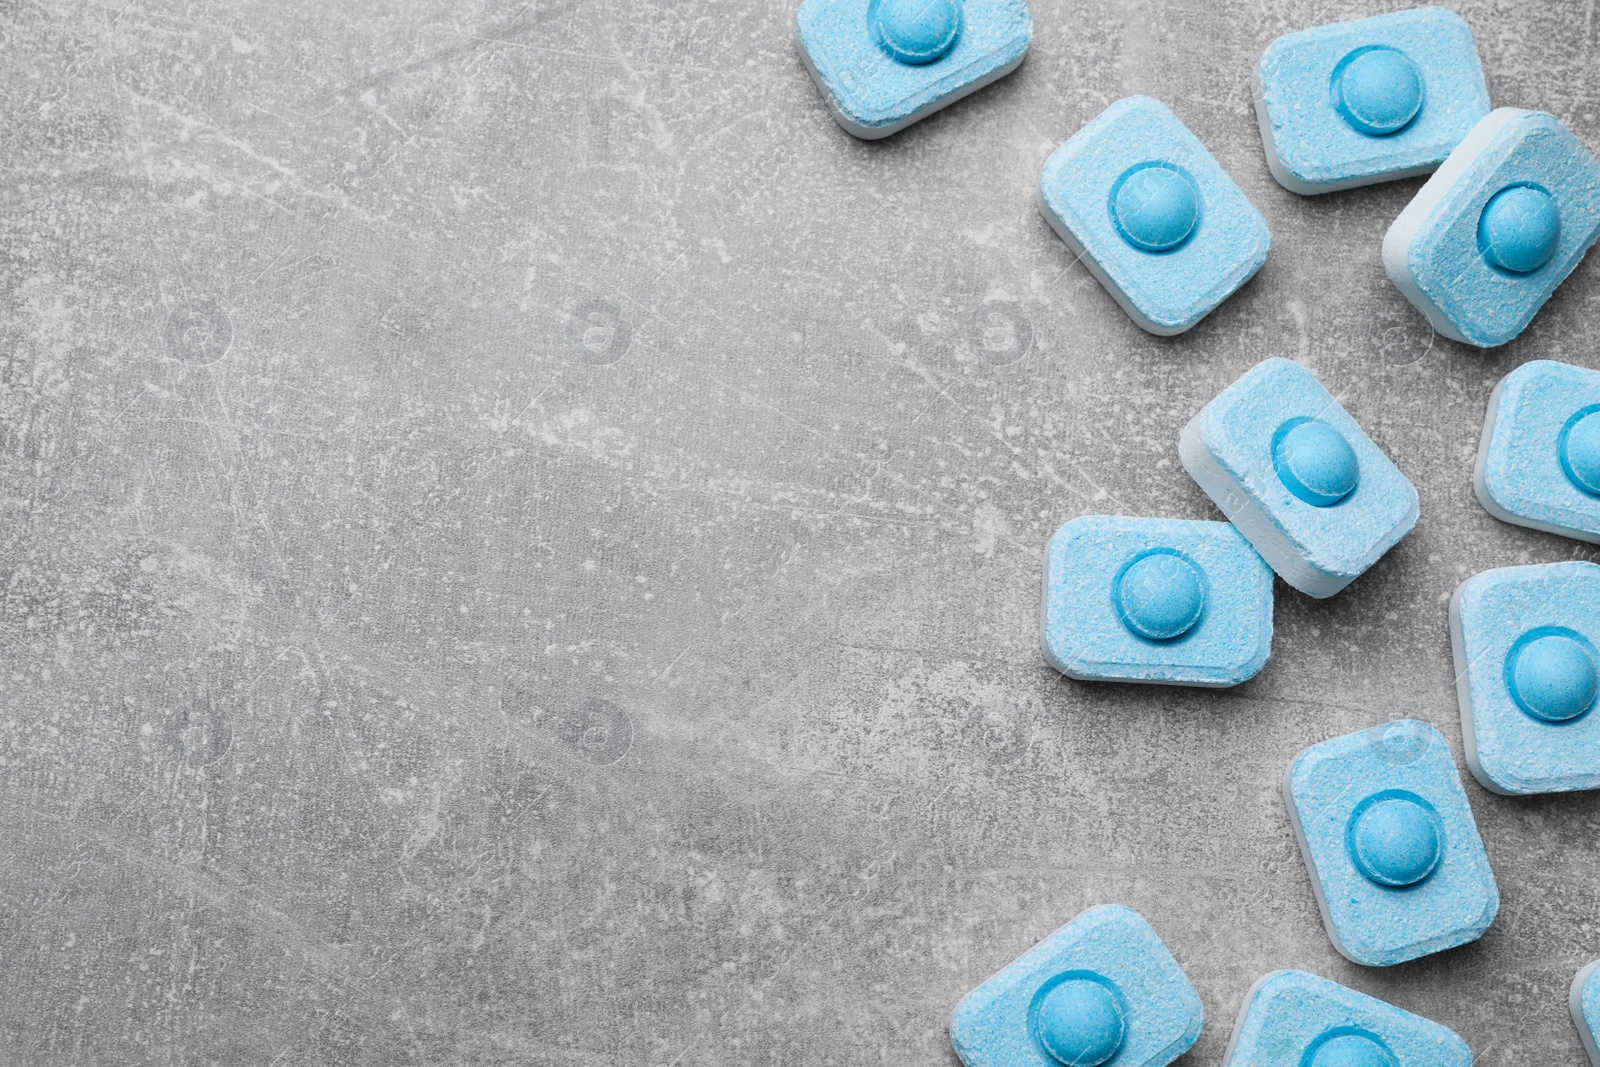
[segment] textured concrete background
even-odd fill
[[[1507,801],[1467,783],[1504,895],[1499,922],[1479,944],[1379,973],[1342,962],[1326,940],[1277,786],[1301,746],[1406,714],[1434,722],[1459,746],[1445,608],[1458,581],[1492,565],[1595,557],[1586,546],[1495,522],[1474,502],[1468,478],[1486,398],[1498,376],[1537,356],[1599,367],[1600,262],[1591,256],[1517,343],[1486,355],[1437,339],[1382,275],[1380,238],[1418,181],[1301,200],[1270,181],[1247,95],[1249,66],[1276,34],[1396,5],[1228,0],[1125,4],[1037,0],[1033,54],[1018,75],[880,145],[857,143],[834,126],[794,51],[792,2],[1,0],[0,693],[0,1062],[22,1064],[953,1064],[944,1022],[962,993],[1086,905],[1121,901],[1149,915],[1199,987],[1210,1022],[1187,1064],[1216,1063],[1248,985],[1276,967],[1310,968],[1458,1028],[1486,1064],[1579,1064],[1564,997],[1574,970],[1600,953],[1600,794]],[[1257,680],[1226,693],[1071,684],[1044,667],[1035,644],[1040,551],[1055,526],[1082,512],[1218,517],[1175,462],[1178,429],[1215,392],[1270,353],[1311,365],[1421,489],[1419,528],[1360,582],[1326,603],[1277,587],[1275,656]],[[1188,336],[1161,341],[1136,330],[1036,214],[1033,187],[1048,152],[1119,95],[1167,99],[1269,217],[1275,246],[1262,275]],[[1467,3],[1495,103],[1551,110],[1600,149],[1600,28],[1594,2]]]

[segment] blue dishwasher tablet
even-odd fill
[[[1224,1067],[1471,1067],[1474,1058],[1467,1043],[1449,1028],[1318,976],[1300,971],[1278,971],[1265,976],[1250,989],[1222,1063]]]
[[[1402,720],[1307,747],[1292,761],[1285,776],[1284,791],[1290,815],[1328,932],[1337,951],[1354,962],[1368,966],[1389,966],[1473,941],[1490,927],[1500,906],[1496,883],[1446,740],[1430,724]]]
[[[1147,332],[1168,337],[1188,330],[1258,272],[1268,256],[1271,236],[1264,218],[1195,136],[1165,105],[1146,96],[1118,100],[1055,151],[1047,162],[1039,182],[1038,205],[1046,220],[1132,319]]]
[[[1204,407],[1181,431],[1178,456],[1186,470],[1288,585],[1316,598],[1332,596],[1360,575],[1413,528],[1418,518],[1418,494],[1412,485],[1307,368],[1287,359],[1273,358],[1260,363]]]
[[[1450,599],[1449,616],[1468,768],[1485,788],[1507,796],[1600,788],[1600,713],[1594,713],[1600,682],[1600,565],[1576,561],[1494,569],[1465,580]]]
[[[968,994],[955,1009],[950,1025],[951,1044],[967,1067],[1163,1067],[1194,1045],[1202,1029],[1203,1013],[1200,997],[1174,958],[1144,917],[1127,907],[1108,905],[1084,911]]]
[[[1600,163],[1553,115],[1502,107],[1480,121],[1391,225],[1383,241],[1383,263],[1390,279],[1441,335],[1486,349],[1507,343],[1522,331],[1600,235]]]
[[[1491,394],[1474,472],[1474,487],[1479,501],[1494,516],[1504,521],[1591,542],[1600,542],[1600,373],[1544,359],[1524,364],[1504,377]]]
[[[837,122],[853,135],[866,139],[884,138],[1014,71],[1023,61],[1032,36],[1032,18],[1025,0],[805,0],[799,11],[796,32],[801,54]]]
[[[1222,522],[1098,516],[1082,516],[1063,525],[1050,540],[1045,555],[1040,638],[1045,659],[1052,667],[1076,679],[1219,687],[1236,685],[1258,674],[1270,655],[1272,631],[1272,575],[1268,567],[1233,526]]]
[[[1573,983],[1569,999],[1570,1010],[1593,1067],[1600,1067],[1600,959],[1580,970]]]
[[[1314,194],[1432,173],[1491,109],[1480,61],[1468,24],[1456,14],[1437,7],[1426,7],[1314,28],[1281,36],[1266,49],[1255,71],[1253,94],[1270,170],[1279,183],[1295,193]]]

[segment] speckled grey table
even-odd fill
[[[0,1062],[31,1065],[952,1064],[944,1020],[963,992],[1086,905],[1121,901],[1149,915],[1200,988],[1210,1021],[1188,1064],[1217,1062],[1247,986],[1273,967],[1313,969],[1456,1027],[1487,1064],[1579,1065],[1566,983],[1600,948],[1600,795],[1507,800],[1467,784],[1504,896],[1499,922],[1479,944],[1379,973],[1344,963],[1327,942],[1277,787],[1287,759],[1308,743],[1406,714],[1433,721],[1460,747],[1444,608],[1458,581],[1492,565],[1594,557],[1592,548],[1493,521],[1472,498],[1469,473],[1487,394],[1499,375],[1537,356],[1599,367],[1600,262],[1585,262],[1518,343],[1488,354],[1436,339],[1382,275],[1379,241],[1418,181],[1301,200],[1270,181],[1248,100],[1249,66],[1277,33],[1391,4],[1035,2],[1037,39],[1020,73],[883,144],[856,143],[830,121],[792,46],[793,3],[705,1],[0,0],[0,218],[0,815]],[[1178,429],[1205,400],[1269,353],[1311,365],[1420,488],[1416,533],[1337,599],[1315,603],[1278,584],[1275,656],[1257,680],[1228,692],[1079,685],[1046,669],[1035,647],[1040,548],[1057,524],[1084,512],[1216,517],[1174,458]],[[1113,99],[1137,91],[1167,99],[1268,215],[1276,242],[1264,272],[1191,334],[1165,342],[1138,332],[1033,208],[1034,181],[1049,151]],[[1551,110],[1600,149],[1600,19],[1592,1],[1467,3],[1495,103]]]

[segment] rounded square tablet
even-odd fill
[[[1014,71],[1024,59],[1031,40],[1032,18],[1026,0],[804,0],[798,13],[796,35],[801,54],[837,123],[863,140],[884,138]]]
[[[1600,959],[1579,970],[1572,985],[1569,1000],[1571,1014],[1593,1067],[1600,1067]]]
[[[1216,687],[1236,685],[1257,674],[1270,656],[1272,632],[1272,572],[1233,526],[1222,522],[1094,516],[1071,519],[1056,532],[1046,548],[1041,619],[1041,642],[1045,659],[1052,667],[1076,679]]]
[[[1277,574],[1297,590],[1319,599],[1334,595],[1370,567],[1415,526],[1420,508],[1416,489],[1306,367],[1276,356],[1257,365],[1206,405],[1181,431],[1179,459],[1191,476],[1247,538]]]
[[[1106,905],[1085,911],[1023,954],[963,998],[949,1022],[952,1045],[966,1067],[1058,1067],[1073,1063],[1111,1064],[1115,1067],[1163,1067],[1194,1045],[1203,1026],[1203,1007],[1196,991],[1164,943],[1141,915],[1124,906]]]
[[[1503,795],[1523,795],[1600,788],[1600,713],[1594,712],[1600,685],[1600,565],[1578,561],[1502,568],[1480,573],[1460,585],[1450,600],[1449,617],[1468,768],[1485,788]]]
[[[1303,196],[1431,173],[1491,109],[1480,60],[1469,26],[1461,17],[1440,7],[1425,7],[1328,25],[1283,35],[1267,47],[1254,73],[1253,93],[1269,166],[1280,185]]]
[[[1249,991],[1222,1063],[1224,1067],[1469,1067],[1474,1057],[1467,1043],[1449,1028],[1313,974],[1286,970],[1265,975]]]
[[[1492,112],[1479,122],[1395,220],[1384,237],[1382,257],[1388,277],[1441,335],[1486,349],[1508,343],[1523,330],[1600,235],[1600,163],[1553,115],[1503,107]]]
[[[1475,493],[1486,510],[1503,521],[1591,542],[1600,542],[1600,372],[1547,360],[1534,360],[1507,374],[1491,393],[1473,476]]]
[[[1499,909],[1498,889],[1446,739],[1428,723],[1404,719],[1310,746],[1293,759],[1284,777],[1285,800],[1333,946],[1349,960],[1367,966],[1389,966],[1473,941],[1489,929]]]
[[[1162,102],[1138,95],[1115,102],[1054,152],[1040,176],[1038,203],[1042,215],[1130,317],[1145,331],[1168,337],[1188,330],[1257,273],[1267,259],[1272,239],[1265,219],[1197,138]]]

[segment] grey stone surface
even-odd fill
[[[1437,339],[1382,275],[1378,244],[1418,181],[1301,200],[1270,181],[1248,99],[1248,68],[1277,33],[1394,4],[1035,2],[1037,41],[1019,74],[882,144],[856,143],[831,122],[792,46],[793,2],[0,0],[0,295],[0,953],[0,1061],[19,1064],[952,1064],[944,1021],[963,993],[1086,905],[1123,902],[1149,916],[1201,990],[1210,1023],[1187,1063],[1215,1063],[1247,987],[1272,967],[1311,969],[1455,1027],[1487,1064],[1578,1064],[1566,983],[1600,948],[1600,795],[1504,800],[1467,785],[1505,899],[1481,943],[1379,973],[1342,962],[1326,939],[1277,787],[1284,765],[1305,744],[1406,714],[1433,721],[1459,746],[1445,600],[1462,578],[1493,565],[1596,557],[1594,548],[1495,522],[1472,498],[1470,464],[1492,382],[1536,356],[1599,367],[1600,266],[1591,256],[1516,344],[1486,354]],[[1040,551],[1057,524],[1085,512],[1217,517],[1175,462],[1178,429],[1214,393],[1269,353],[1305,360],[1421,489],[1421,525],[1374,570],[1327,603],[1278,587],[1276,654],[1259,679],[1225,693],[1072,684],[1043,666],[1035,643]],[[1264,272],[1191,334],[1165,342],[1139,333],[1051,233],[1031,201],[1048,152],[1119,95],[1167,99],[1267,214],[1276,242]],[[1550,110],[1600,148],[1600,19],[1590,2],[1467,2],[1495,103]]]

